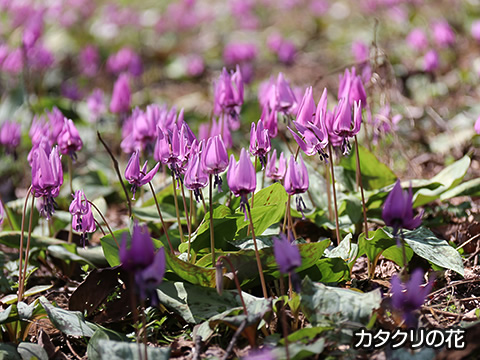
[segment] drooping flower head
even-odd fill
[[[417,322],[415,314],[416,310],[420,309],[429,293],[434,283],[430,281],[426,286],[422,286],[423,282],[423,271],[420,269],[416,269],[412,274],[410,279],[406,284],[402,284],[399,278],[396,274],[392,277],[391,283],[392,305],[394,309],[402,313],[404,319],[407,327],[417,327]]]
[[[256,187],[256,173],[252,163],[247,153],[244,148],[242,148],[238,162],[236,162],[232,153],[230,160],[229,167],[227,171],[227,179],[229,188],[234,194],[236,196],[241,198],[241,203],[240,208],[245,212],[245,219],[247,219],[247,210],[249,210],[248,197],[247,199],[248,194],[255,191]]]
[[[21,129],[20,124],[12,121],[4,121],[0,127],[0,144],[6,147],[6,152],[10,154],[14,154],[16,148],[20,144],[21,134]]]
[[[131,92],[129,82],[129,77],[125,74],[121,74],[118,78],[114,85],[111,102],[110,103],[110,111],[113,113],[125,113],[129,111],[131,102]]]
[[[95,77],[99,69],[100,63],[100,57],[98,49],[93,45],[87,45],[80,53],[78,58],[79,60],[79,66],[81,73],[89,77]]]
[[[274,180],[275,181],[279,181],[283,179],[285,175],[286,171],[286,160],[282,151],[278,161],[278,167],[276,164],[277,160],[277,156],[276,149],[274,149],[270,156],[269,154],[266,169],[266,176]]]
[[[63,171],[60,157],[56,146],[53,148],[48,157],[43,147],[39,146],[32,155],[32,188],[36,197],[42,197],[43,201],[40,213],[48,219],[52,216],[56,204],[54,198],[58,196],[60,187],[63,183]]]
[[[421,222],[421,214],[414,218],[413,214],[412,201],[413,198],[411,185],[408,191],[403,191],[399,180],[398,179],[392,190],[387,197],[386,201],[385,201],[382,213],[382,217],[386,225],[393,227],[393,234],[397,236],[399,229],[407,229],[412,230],[420,226]]]
[[[292,283],[295,287],[295,289],[298,293],[300,290],[300,282],[294,270],[302,264],[301,256],[298,247],[290,242],[285,234],[280,234],[279,237],[273,237],[273,243],[274,253],[275,259],[279,267],[281,273],[286,275],[290,274],[292,278]]]
[[[315,114],[315,102],[313,98],[312,87],[308,87],[306,90],[302,100],[298,108],[296,118],[296,122],[305,125],[309,122],[313,122]]]
[[[300,162],[296,162],[293,155],[291,155],[286,172],[285,176],[284,185],[286,192],[290,195],[295,195],[304,193],[308,190],[309,184],[309,179],[307,169],[303,161],[301,154],[299,154]],[[297,196],[296,201],[297,211],[301,212],[304,217],[303,212],[306,206],[301,196]]]
[[[57,142],[61,153],[65,155],[69,155],[75,161],[77,157],[76,152],[81,150],[83,143],[80,137],[77,129],[71,119],[64,118],[64,125],[62,130],[59,134],[57,138]]]
[[[454,44],[456,39],[455,33],[449,24],[446,20],[442,19],[431,24],[433,36],[434,40],[439,47],[446,48]]]
[[[224,68],[219,78],[214,85],[214,113],[215,115],[228,118],[229,127],[233,130],[237,130],[240,126],[239,116],[241,107],[243,105],[244,97],[244,85],[242,75],[238,66],[237,66],[236,71],[230,73]]]
[[[147,173],[147,162],[146,160],[143,166],[140,170],[139,152],[135,151],[130,158],[125,171],[125,177],[130,184],[132,184],[132,190],[133,196],[132,200],[135,200],[135,195],[137,188],[146,184],[150,182],[153,178],[157,172],[159,168],[159,163],[157,163],[155,167]]]
[[[360,101],[362,108],[366,107],[367,103],[367,98],[364,86],[362,80],[361,76],[356,74],[356,70],[354,66],[350,69],[352,70],[346,69],[344,75],[339,75],[339,82],[338,99],[347,98],[351,107],[355,103]]]
[[[208,183],[209,179],[208,175],[203,168],[201,158],[201,152],[199,151],[203,146],[203,140],[199,146],[195,145],[191,148],[195,147],[196,151],[190,156],[185,174],[184,182],[187,189],[192,190],[195,196],[196,201],[199,202],[201,199],[201,189],[205,187]]]
[[[182,133],[175,125],[172,130],[168,130],[164,133],[157,125],[157,131],[158,135],[154,151],[154,159],[161,162],[169,167],[177,180],[177,181],[181,181],[181,174],[183,174],[185,170],[185,163],[188,151],[187,146],[187,141],[185,137]]]
[[[226,149],[221,136],[217,135],[208,139],[202,152],[202,163],[204,171],[208,174],[214,175],[215,178],[213,186],[216,187],[218,184],[219,190],[221,193],[222,178],[218,175],[222,172],[228,167],[229,161]]]
[[[87,238],[87,233],[92,233],[96,231],[96,227],[90,204],[87,200],[86,196],[82,190],[77,190],[73,196],[74,198],[72,202],[69,207],[69,211],[72,215],[72,228],[77,232],[81,233],[81,239],[84,248]]]
[[[281,71],[278,75],[274,88],[275,102],[273,109],[284,114],[290,114],[291,109],[295,106],[297,101],[288,81],[284,77]]]
[[[258,157],[262,166],[262,170],[265,166],[266,160],[266,154],[270,151],[271,147],[270,137],[268,130],[264,128],[261,118],[258,122],[256,128],[254,122],[252,122],[250,136],[250,145],[249,149],[251,154]]]
[[[98,88],[95,88],[92,93],[87,99],[87,106],[90,113],[88,120],[91,122],[96,122],[100,117],[106,113],[107,109],[105,103],[104,94],[102,90]]]
[[[351,147],[348,141],[350,137],[354,137],[360,130],[362,120],[361,103],[354,103],[353,108],[353,119],[352,116],[352,109],[347,98],[341,98],[335,110],[334,118],[333,123],[333,130],[334,134],[343,138],[343,141],[341,146],[343,154],[347,154],[351,151]]]

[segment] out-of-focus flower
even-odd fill
[[[73,101],[78,101],[82,99],[83,95],[77,84],[71,81],[68,81],[61,84],[61,95]]]
[[[147,152],[152,152],[157,136],[157,122],[159,118],[158,106],[154,105],[149,105],[145,111],[135,108],[132,113],[131,117],[132,121],[132,128],[130,133],[133,139],[135,149],[147,150]]]
[[[424,70],[427,72],[432,72],[438,68],[439,64],[439,57],[438,53],[434,50],[432,49],[426,53],[423,60]]]
[[[65,119],[63,128],[57,138],[58,145],[62,154],[70,156],[74,161],[77,157],[76,152],[81,150],[83,143],[80,137],[77,129],[71,119]]]
[[[366,45],[363,41],[357,40],[352,43],[352,47],[351,50],[356,62],[360,62],[359,63],[368,61],[369,60],[369,56],[370,50],[367,44]]]
[[[240,126],[239,116],[241,107],[243,105],[244,97],[244,85],[242,75],[239,67],[237,66],[235,72],[228,73],[224,67],[219,78],[214,85],[214,114],[218,116],[225,117],[228,119],[228,124],[232,130],[237,130]]]
[[[44,216],[48,219],[50,219],[54,211],[55,202],[54,198],[58,196],[60,187],[63,183],[63,171],[61,161],[61,156],[59,156],[57,147],[54,147],[51,151],[48,157],[43,147],[39,146],[32,155],[32,188],[36,197],[43,197],[42,207],[40,211],[42,216]]]
[[[19,47],[8,52],[8,54],[5,58],[2,64],[2,70],[12,75],[17,75],[23,70],[24,62],[23,58],[22,51]]]
[[[277,154],[275,148],[272,153],[268,157],[266,169],[266,176],[274,180],[275,181],[279,181],[283,179],[285,175],[286,169],[286,160],[282,151],[278,161],[278,166],[276,165],[277,159]]]
[[[278,237],[274,237],[273,240],[274,255],[277,263],[282,274],[290,274],[292,279],[292,283],[295,287],[295,291],[300,292],[300,282],[294,270],[302,264],[301,256],[297,246],[290,243],[287,237],[283,233]]]
[[[199,55],[192,55],[187,58],[186,63],[186,70],[188,75],[192,77],[196,77],[201,75],[205,70],[205,64],[203,58]]]
[[[87,238],[87,233],[92,233],[96,231],[96,227],[90,204],[87,200],[86,196],[82,190],[77,190],[73,196],[74,198],[72,202],[69,207],[69,212],[73,215],[72,220],[72,228],[81,234],[81,239],[84,248]]]
[[[99,68],[100,60],[100,56],[97,48],[93,45],[88,45],[84,48],[83,48],[79,55],[79,66],[81,73],[89,77],[94,77],[97,73]]]
[[[256,45],[252,43],[230,43],[225,46],[223,53],[223,57],[226,64],[230,66],[243,63],[245,62],[249,62],[253,61],[256,57],[258,51]]]
[[[333,123],[333,132],[338,136],[343,138],[342,146],[341,144],[343,154],[348,154],[351,149],[348,139],[355,136],[360,130],[362,120],[361,103],[354,103],[353,120],[352,117],[352,108],[346,98],[341,98],[335,110],[334,118]]]
[[[418,326],[415,314],[415,311],[421,308],[434,283],[430,281],[426,286],[422,286],[423,280],[423,271],[420,269],[416,269],[412,274],[410,279],[406,284],[402,284],[399,278],[396,274],[393,276],[391,281],[392,305],[394,309],[402,313],[404,319],[406,324],[409,328]]]
[[[480,135],[480,116],[479,116],[476,121],[474,127],[476,133]]]
[[[222,191],[221,187],[222,183],[222,178],[218,175],[225,170],[229,164],[229,160],[225,146],[221,136],[217,135],[208,139],[202,152],[202,163],[204,171],[208,174],[214,175],[215,178],[213,186],[215,187],[218,185],[220,193]]]
[[[445,48],[450,46],[454,44],[456,39],[455,33],[446,20],[440,20],[435,22],[431,24],[432,29],[433,37],[436,44],[440,47]]]
[[[254,156],[258,156],[263,169],[266,163],[266,154],[270,151],[271,147],[269,132],[268,130],[264,128],[262,120],[259,120],[255,129],[255,123],[252,122],[250,136],[250,145],[249,149],[250,153]]]
[[[153,178],[157,172],[159,168],[159,163],[157,163],[155,167],[147,173],[147,162],[146,160],[141,170],[140,168],[139,151],[135,151],[130,158],[125,171],[125,177],[130,184],[132,184],[132,190],[133,196],[132,200],[135,200],[135,195],[137,188],[146,184],[150,182]]]
[[[125,235],[120,247],[119,254],[120,260],[124,269],[132,273],[139,296],[143,299],[149,298],[152,306],[158,305],[159,301],[156,288],[162,281],[166,270],[166,261],[164,249],[163,247],[158,250],[156,254],[151,237],[146,226],[140,226],[135,222],[131,239],[130,249],[127,249],[126,238]]]
[[[87,106],[90,113],[89,120],[91,122],[96,122],[101,116],[105,114],[107,110],[104,97],[104,94],[102,90],[97,87],[87,99]]]
[[[5,212],[3,204],[1,200],[0,201],[0,226],[2,225],[5,217]]]
[[[43,30],[43,11],[37,11],[34,16],[30,16],[28,22],[25,27],[22,38],[23,43],[26,49],[29,49],[33,47],[42,34]]]
[[[251,350],[246,357],[243,358],[243,360],[277,360],[277,358],[270,349],[263,347],[265,348],[259,349]]]
[[[65,121],[65,117],[61,111],[55,106],[54,106],[51,111],[46,111],[47,116],[50,123],[45,125],[49,127],[50,132],[50,136],[52,143],[56,142],[59,135],[62,131],[64,126]],[[44,135],[48,135],[45,132]]]
[[[41,44],[37,43],[35,46],[27,50],[27,60],[28,64],[32,69],[42,71],[40,70],[45,70],[51,67],[54,63],[55,59],[53,53],[47,49]]]
[[[277,114],[274,110],[270,110],[268,106],[264,106],[262,112],[260,119],[265,124],[265,128],[268,132],[269,137],[272,138],[276,137],[278,133],[278,123]]]
[[[132,49],[126,47],[121,49],[116,53],[111,55],[107,60],[107,70],[112,73],[116,75],[123,73],[127,73],[133,76],[140,76],[143,72],[143,67],[141,59],[139,55],[135,53]]]
[[[7,153],[13,154],[16,148],[20,144],[21,134],[21,129],[20,124],[13,121],[7,121],[4,121],[0,127],[0,144],[5,146]]]
[[[407,35],[406,40],[407,44],[414,50],[418,51],[422,51],[428,48],[428,39],[423,29],[419,28],[415,28]]]
[[[234,195],[241,198],[240,208],[245,212],[245,221],[247,218],[247,208],[249,211],[248,197],[247,199],[248,194],[255,191],[256,187],[256,173],[252,163],[245,149],[242,148],[238,162],[236,162],[232,153],[230,160],[229,167],[227,171],[227,179],[230,190],[234,193]]]
[[[274,105],[270,108],[275,110],[284,114],[289,114],[294,106],[295,106],[297,101],[288,81],[284,77],[281,71],[278,75],[274,88]]]
[[[473,22],[471,26],[471,34],[474,39],[478,42],[480,42],[480,20],[477,20]]]
[[[297,49],[294,43],[289,40],[284,38],[278,33],[273,33],[267,40],[267,45],[271,51],[277,55],[278,60],[282,63],[286,65],[291,65],[294,61],[297,53]]]
[[[393,227],[393,235],[397,235],[400,229],[406,229],[413,230],[421,225],[421,218],[422,214],[414,218],[413,214],[412,201],[413,198],[411,185],[408,191],[403,191],[398,179],[392,190],[387,197],[385,201],[382,213],[382,217],[386,225]]]
[[[387,104],[381,108],[375,116],[373,124],[374,128],[374,133],[373,140],[375,144],[381,135],[387,134],[393,131],[399,130],[397,125],[402,118],[402,115],[398,114],[391,117],[391,109],[389,104]]]
[[[131,98],[131,92],[129,82],[129,77],[125,74],[121,74],[115,83],[110,104],[110,111],[113,113],[124,113],[128,112],[130,108]]]

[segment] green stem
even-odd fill
[[[212,262],[212,266],[214,266],[216,262],[215,255],[215,247],[213,221],[213,205],[212,207],[213,199],[213,176],[211,173],[209,176],[209,203],[210,225],[210,242],[211,248]]]
[[[175,175],[172,170],[172,183],[174,195],[174,201],[176,210],[176,214],[181,242],[182,244],[184,241],[184,237],[181,222],[180,218],[180,214],[177,196],[177,191],[176,186]]]
[[[335,217],[336,229],[337,245],[341,242],[339,227],[338,212],[337,201],[335,183],[334,167],[333,163],[332,146],[330,143],[328,146],[329,155],[330,159],[330,165],[332,180],[333,197],[334,203]]]
[[[98,213],[101,217],[103,221],[106,225],[110,233],[116,244],[118,248],[119,250],[120,248],[120,246],[113,232],[106,219],[102,213],[98,208],[92,201],[88,200],[87,200],[94,208]]]
[[[31,241],[31,237],[33,218],[34,203],[35,199],[34,193],[32,194],[31,211],[30,209],[29,225],[28,232],[27,245],[25,253],[25,259],[24,263],[23,276],[21,286],[21,290],[18,297],[18,298],[20,302],[23,298],[24,290],[26,279],[27,270],[29,257],[30,247]]]
[[[194,207],[193,200],[193,193],[191,189],[190,191],[190,227],[192,224],[192,216],[194,212],[193,205]],[[189,229],[188,244],[187,257],[187,261],[190,261],[191,243],[191,228]]]
[[[237,276],[235,268],[229,258],[223,255],[222,255],[218,257],[217,263],[218,263],[222,261],[228,263],[231,269],[240,299],[244,310],[244,314],[248,316],[248,313],[247,309],[242,293],[241,287]]]
[[[149,182],[149,184],[155,203],[161,222],[162,226],[164,231],[172,254],[174,253],[174,251],[168,232],[168,230],[165,224],[161,211],[156,195],[152,182]]]
[[[358,180],[360,188],[362,201],[363,213],[365,232],[365,237],[368,241],[368,227],[366,209],[365,201],[364,192],[362,181],[361,170],[359,154],[359,149],[357,137],[355,134],[354,140],[355,138],[356,166],[358,176]]]
[[[248,216],[250,221],[250,225],[252,233],[252,237],[254,245],[256,255],[256,259],[259,272],[262,289],[265,299],[268,299],[268,297],[265,280],[264,277],[263,270],[259,253],[256,241],[256,237],[255,235],[253,222],[251,214],[250,207],[247,206]]]
[[[333,218],[332,204],[331,193],[331,189],[330,172],[327,164],[325,161],[324,165],[325,163],[326,191],[327,196],[328,210],[329,220],[331,221]]]
[[[188,239],[190,239],[191,233],[191,222],[186,202],[186,198],[184,189],[184,185],[182,181],[180,183],[182,196],[185,213],[185,215],[187,223],[188,235]]]
[[[67,162],[68,166],[69,178],[70,191],[72,195],[74,194],[73,189],[73,169],[72,158],[69,156],[67,156]],[[68,238],[67,242],[72,244],[73,234],[73,223],[72,225],[73,219],[73,215],[71,215],[70,220],[70,224]]]
[[[25,217],[28,200],[32,190],[32,186],[30,186],[27,192],[24,204],[24,206],[22,214],[21,231],[20,239],[19,260],[19,279],[18,292],[17,301],[20,302],[21,300],[21,296],[23,289],[23,282],[24,284],[22,271],[23,269],[23,249],[24,237]],[[33,208],[32,207],[31,212],[33,212]]]

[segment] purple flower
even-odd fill
[[[247,356],[242,359],[245,360],[274,360],[278,359],[276,357],[270,349],[263,347],[265,348],[259,349],[250,350]]]
[[[349,102],[346,98],[341,98],[335,110],[334,118],[333,123],[333,130],[334,134],[343,138],[342,147],[342,154],[348,154],[351,149],[348,139],[355,136],[360,130],[362,120],[362,116],[361,103],[359,102],[354,103],[353,120],[352,117],[352,111]]]
[[[478,42],[480,42],[480,20],[477,20],[473,22],[471,26],[471,34],[474,39]]]
[[[415,218],[413,217],[412,200],[413,198],[411,185],[408,191],[403,191],[398,179],[392,190],[387,197],[386,201],[385,201],[382,213],[382,217],[386,225],[393,227],[393,234],[396,235],[400,229],[406,229],[413,230],[421,225],[421,214]]]
[[[204,171],[208,174],[211,174],[215,176],[214,187],[218,185],[220,193],[222,191],[221,187],[222,183],[222,178],[218,175],[225,170],[229,164],[229,161],[226,149],[221,136],[217,135],[208,139],[205,146],[204,150],[202,152],[202,163]]]
[[[0,226],[2,225],[5,217],[5,212],[3,204],[1,200],[0,201]]]
[[[277,114],[274,110],[270,110],[268,106],[268,105],[263,107],[262,113],[260,119],[265,125],[265,128],[268,132],[269,137],[272,138],[277,136],[278,132],[278,123]]]
[[[273,240],[274,255],[277,263],[282,274],[290,274],[292,279],[292,283],[295,287],[295,291],[300,292],[300,282],[296,273],[295,274],[295,269],[302,265],[301,255],[297,246],[290,243],[286,235],[281,233],[279,237],[274,237]]]
[[[291,155],[286,172],[284,181],[284,185],[286,192],[290,195],[300,194],[304,193],[308,190],[309,184],[309,178],[306,166],[305,165],[302,156],[299,154],[300,159],[300,163],[296,162],[293,155]],[[306,207],[306,206],[301,196],[296,196],[296,206],[298,211],[305,217],[303,213]]]
[[[431,25],[433,34],[433,38],[438,46],[444,48],[448,47],[454,44],[456,39],[455,33],[446,20],[441,20],[435,22]]]
[[[176,126],[173,130],[168,130],[166,133],[162,131],[157,127],[158,131],[158,135],[154,151],[154,159],[168,165],[168,166],[178,180],[181,178],[181,175],[184,171],[184,163],[186,159],[187,152],[186,145],[186,140]]]
[[[200,152],[197,150],[195,154],[192,154],[189,160],[185,174],[184,182],[186,188],[193,191],[195,198],[198,203],[201,198],[201,189],[205,187],[208,183],[209,179],[208,175],[203,168],[201,158]],[[197,147],[201,148],[203,144],[203,141],[202,144]]]
[[[72,220],[72,228],[77,231],[81,233],[81,239],[84,248],[87,238],[87,232],[92,233],[96,231],[96,227],[90,204],[87,200],[86,196],[82,190],[77,190],[75,193],[74,198],[72,202],[69,207],[69,212],[73,215]]]
[[[34,14],[34,15],[29,17],[28,21],[24,30],[22,38],[23,43],[26,49],[29,49],[35,46],[36,43],[42,34],[43,30],[43,12],[39,11]]]
[[[367,102],[366,93],[363,85],[362,80],[360,75],[356,75],[355,67],[352,67],[351,72],[346,68],[344,75],[339,75],[339,82],[338,99],[348,98],[350,105],[352,105],[356,102],[361,102],[362,108],[366,107]]]
[[[72,120],[65,118],[63,128],[57,138],[58,145],[62,154],[70,156],[74,161],[77,157],[76,152],[81,150],[83,143],[75,126]]]
[[[22,51],[20,48],[16,48],[16,49],[9,51],[8,54],[4,60],[2,64],[2,70],[12,75],[16,75],[20,73],[22,71],[24,62],[23,59]]]
[[[296,104],[297,101],[288,81],[284,77],[282,73],[280,72],[277,78],[276,82],[274,86],[274,106],[271,106],[271,108],[284,114],[289,114],[291,110]]]
[[[133,196],[132,200],[135,200],[135,194],[137,188],[146,184],[150,182],[153,178],[157,172],[159,168],[159,163],[157,163],[155,167],[147,173],[147,162],[146,160],[141,170],[140,168],[139,151],[135,151],[130,158],[125,171],[125,177],[130,184],[132,184],[132,190]]]
[[[247,195],[250,193],[255,191],[256,187],[256,173],[252,163],[247,153],[244,148],[242,148],[239,161],[237,163],[232,153],[230,160],[229,167],[227,171],[227,180],[230,189],[236,197],[241,196],[241,203],[240,208],[245,212],[245,221],[247,218],[247,210],[249,207]]]
[[[438,68],[439,64],[439,58],[438,53],[434,50],[432,49],[426,53],[423,60],[424,62],[424,70],[427,72],[432,72]]]
[[[94,77],[97,73],[99,68],[100,60],[100,56],[97,48],[92,45],[88,45],[80,52],[79,57],[79,63],[80,71],[85,75],[89,77]]]
[[[61,95],[73,101],[78,101],[82,99],[83,98],[83,94],[81,90],[79,88],[77,84],[76,84],[72,81],[66,81],[68,82],[63,82],[61,86]]]
[[[362,41],[357,40],[352,43],[351,51],[354,56],[356,62],[360,62],[359,63],[368,61],[369,60],[369,56],[370,50],[367,44],[366,44]]]
[[[270,151],[271,147],[269,132],[268,130],[264,128],[262,120],[259,120],[255,129],[255,122],[252,122],[250,136],[250,145],[249,149],[250,153],[254,156],[258,156],[263,169],[265,167],[266,159],[266,154]]]
[[[32,155],[32,188],[34,191],[35,197],[43,197],[43,204],[40,213],[48,219],[50,219],[54,211],[55,202],[54,198],[58,196],[60,187],[63,183],[63,171],[61,161],[61,156],[59,156],[57,147],[54,147],[51,151],[48,157],[43,147],[39,146]]]
[[[306,90],[302,100],[298,108],[296,117],[296,121],[301,124],[305,125],[309,122],[313,122],[315,114],[315,103],[312,92],[312,87],[308,87]]]
[[[480,116],[479,116],[476,121],[474,127],[476,133],[480,135]]]
[[[111,55],[107,60],[107,69],[109,72],[117,75],[123,73],[128,73],[134,76],[140,76],[143,72],[143,67],[141,59],[139,55],[135,53],[132,49],[127,47],[121,49],[116,53]]]
[[[198,55],[192,55],[187,58],[186,70],[188,75],[192,77],[197,77],[201,75],[205,70],[205,65],[204,61],[202,57]]]
[[[158,112],[157,114],[158,107],[153,105],[149,105],[145,112],[137,108],[133,110],[131,117],[133,121],[132,131],[128,133],[132,136],[135,143],[135,148],[144,150],[147,149],[152,151],[155,142],[157,138],[157,128]]]
[[[278,60],[282,63],[286,65],[291,65],[294,61],[297,53],[297,49],[294,43],[284,38],[280,34],[276,33],[270,36],[267,40],[267,45],[271,51],[277,55]]]
[[[0,127],[0,144],[6,147],[6,152],[13,154],[16,147],[20,144],[21,136],[21,129],[20,124],[12,121],[4,121]]]
[[[225,48],[223,53],[223,57],[227,65],[231,66],[242,63],[249,62],[253,61],[256,57],[258,52],[257,48],[254,44],[250,43],[229,43]]]
[[[272,153],[268,157],[266,169],[266,176],[274,180],[275,181],[279,181],[283,179],[285,175],[286,171],[286,161],[284,157],[284,153],[281,152],[278,162],[278,166],[276,165],[277,157],[276,149],[274,149]]]
[[[127,249],[126,236],[124,236],[119,252],[120,260],[124,269],[133,273],[136,287],[139,294],[142,299],[149,298],[152,306],[158,305],[159,300],[156,291],[156,287],[162,282],[166,267],[166,261],[164,247],[160,248],[156,254],[152,240],[148,230],[147,226],[140,226],[135,222],[133,229],[133,233],[131,237],[130,249]]]
[[[415,311],[421,308],[432,287],[433,283],[430,281],[426,286],[422,286],[423,280],[423,271],[420,269],[416,269],[411,276],[410,280],[406,284],[402,284],[398,276],[394,275],[392,278],[391,283],[392,305],[395,310],[400,311],[403,315],[405,322],[408,327],[416,327],[417,323],[415,315]]]
[[[65,117],[61,111],[60,111],[55,105],[50,113],[48,110],[46,111],[49,122],[51,140],[52,142],[56,142],[58,139],[59,134],[61,133],[64,127],[65,121]],[[44,119],[40,119],[41,123]],[[46,135],[48,134],[43,134]]]
[[[117,80],[114,85],[110,107],[110,111],[113,113],[123,113],[128,112],[130,108],[131,98],[131,92],[129,82],[129,77],[125,74],[121,74]]]
[[[228,73],[224,67],[218,80],[214,85],[214,114],[218,116],[224,116],[229,120],[229,124],[232,130],[236,130],[240,127],[239,116],[240,110],[244,100],[244,88],[242,76],[238,64],[235,72]]]
[[[321,127],[320,128],[310,122],[305,126],[298,122],[294,122],[297,129],[301,136],[297,135],[290,127],[288,127],[294,138],[306,155],[310,156],[318,153],[321,160],[326,160],[328,156],[323,149],[328,145],[328,136],[327,131],[325,125],[325,120],[320,122]]]
[[[104,94],[102,90],[97,87],[87,99],[87,106],[90,113],[89,121],[94,122],[99,119],[102,115],[106,113],[106,107],[105,103]]]
[[[423,29],[419,28],[415,28],[407,35],[406,40],[407,44],[413,49],[417,51],[422,51],[428,48],[428,40],[426,35]]]

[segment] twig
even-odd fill
[[[68,339],[65,336],[66,343],[69,349],[76,358],[80,360],[83,358],[75,352]]]
[[[129,217],[133,216],[132,215],[132,207],[130,198],[127,190],[123,182],[118,163],[112,152],[108,146],[102,138],[100,133],[101,132],[97,131],[97,135],[99,139],[109,154],[111,158],[114,165],[114,168],[120,181],[120,183],[124,191],[124,192],[127,202],[129,213]]]
[[[197,335],[195,338],[195,348],[192,360],[198,360],[200,359],[202,344],[201,345],[202,340],[201,336]]]
[[[480,233],[476,235],[471,238],[456,248],[457,251],[465,246],[474,240],[480,237]]]
[[[223,358],[221,359],[226,360],[227,360],[234,347],[236,342],[237,342],[238,338],[243,331],[246,327],[247,321],[246,317],[245,319],[240,325],[237,329],[232,338],[226,350],[226,352]]]

